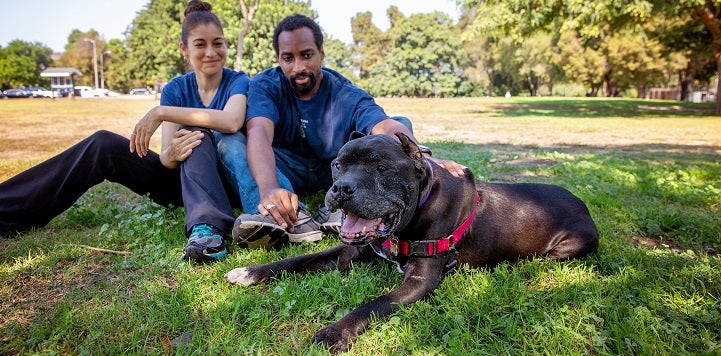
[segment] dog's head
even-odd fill
[[[349,142],[342,147],[337,157],[332,162],[333,185],[326,194],[325,203],[331,211],[340,209],[343,214],[340,237],[344,243],[354,245],[364,245],[377,240],[382,241],[391,236],[394,232],[404,228],[414,213],[419,200],[420,183],[426,174],[427,165],[417,145],[402,133],[397,133],[398,141],[388,135],[375,135],[365,136],[360,133],[353,133]]]

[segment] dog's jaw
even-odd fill
[[[391,236],[397,227],[399,222],[399,213],[390,213],[383,216],[371,219],[365,219],[347,211],[343,211],[343,214],[340,237],[342,242],[348,245],[365,245],[377,240],[384,240]]]

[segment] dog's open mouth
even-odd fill
[[[378,238],[386,238],[390,236],[397,222],[397,213],[392,213],[385,216],[373,219],[364,219],[343,209],[343,216],[341,228],[340,237],[343,243],[351,245],[361,245],[366,244]]]

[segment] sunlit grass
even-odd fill
[[[466,165],[482,180],[561,184],[582,198],[588,205],[601,234],[599,253],[582,260],[561,262],[538,259],[499,266],[491,270],[463,268],[446,279],[433,295],[371,325],[350,350],[353,355],[584,354],[718,354],[721,350],[721,268],[717,252],[721,249],[721,119],[701,113],[709,106],[657,101],[541,98],[484,99],[379,99],[390,115],[403,114],[413,119],[417,135],[432,148],[435,156],[453,159]],[[244,289],[224,282],[223,274],[233,268],[321,250],[337,243],[332,237],[315,244],[291,245],[279,251],[251,251],[233,247],[227,259],[211,265],[197,265],[179,260],[184,243],[182,208],[163,209],[115,184],[103,183],[83,196],[76,205],[44,227],[0,243],[0,354],[56,353],[61,354],[324,354],[323,350],[310,342],[314,333],[361,304],[400,285],[402,277],[394,267],[380,262],[356,265],[351,271],[282,276],[265,284]],[[0,100],[0,133],[16,132],[18,142],[0,147],[0,181],[7,178],[103,127],[124,134],[155,101],[95,101],[57,102]],[[78,246],[87,245],[131,253],[126,255],[100,253]],[[26,123],[42,116],[44,131],[34,133]],[[314,208],[323,196],[317,195],[305,200]]]

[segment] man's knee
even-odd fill
[[[400,116],[393,116],[395,117],[391,117],[391,119],[400,123],[407,127],[410,131],[412,134],[413,132],[412,124],[411,122],[408,118]]]
[[[247,140],[246,136],[239,132],[232,134],[226,134],[214,132],[214,136],[218,153],[222,161],[231,160],[229,161],[241,160],[245,159],[246,155]]]

